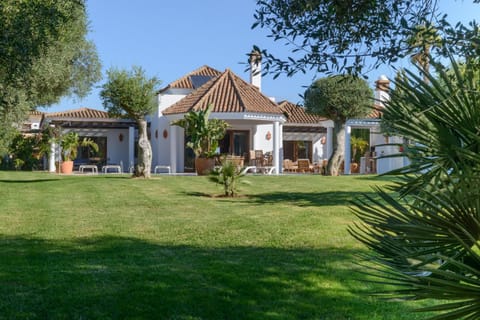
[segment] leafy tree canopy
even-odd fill
[[[372,91],[366,81],[358,77],[350,75],[338,75],[319,79],[312,84],[305,92],[305,106],[307,111],[327,118],[332,120],[334,124],[333,131],[333,151],[328,162],[326,173],[329,175],[337,175],[344,158],[344,151],[345,123],[348,118],[364,118],[372,111],[373,97]]]
[[[292,56],[281,58],[264,49],[254,48],[264,56],[264,70],[273,73],[275,77],[283,73],[289,75],[310,70],[322,73],[340,73],[363,74],[383,64],[390,64],[409,55],[417,49],[426,46],[422,43],[409,41],[419,32],[423,32],[426,28],[437,32],[438,37],[456,47],[457,53],[461,52],[465,55],[478,55],[480,42],[477,24],[472,22],[468,27],[461,24],[452,26],[446,21],[446,17],[438,12],[438,0],[350,0],[257,0],[257,8],[254,16],[255,20],[252,28],[260,27],[269,30],[269,36],[276,41],[282,41],[292,48]],[[426,42],[430,37],[423,37]],[[427,26],[421,29],[417,26]],[[480,0],[473,0],[477,4]],[[442,52],[440,47],[437,52]]]
[[[361,78],[345,75],[343,76],[332,76],[316,80],[305,92],[305,106],[308,112],[314,113],[332,120],[344,122],[349,118],[354,118],[365,117],[372,111],[373,99],[373,94],[367,82]]]
[[[0,29],[2,33],[0,40],[0,90],[3,94],[0,98],[0,153],[5,152],[7,146],[16,130],[12,124],[19,123],[24,119],[28,112],[38,106],[45,106],[58,102],[63,95],[74,95],[81,97],[87,95],[92,85],[101,78],[100,65],[94,44],[86,39],[88,28],[85,4],[84,0],[2,0],[0,4]]]
[[[108,81],[103,87],[101,94],[104,106],[111,115],[119,117],[125,117],[137,120],[142,119],[146,116],[152,113],[157,105],[156,100],[156,92],[160,83],[156,77],[148,78],[141,67],[134,66],[131,71],[123,70],[119,70],[114,68],[107,71]]]

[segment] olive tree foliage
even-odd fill
[[[345,122],[349,118],[363,118],[372,112],[373,98],[373,93],[368,84],[365,80],[354,76],[345,75],[343,76],[332,76],[316,80],[305,92],[304,96],[305,102],[305,107],[307,111],[327,118],[333,121],[334,125],[333,132],[333,151],[328,162],[326,173],[330,175],[338,175],[340,167],[344,159]]]
[[[137,177],[150,178],[151,174],[152,151],[147,132],[147,123],[146,116],[152,114],[157,105],[156,94],[160,81],[155,77],[149,78],[141,67],[134,66],[131,71],[124,70],[120,70],[113,68],[107,71],[108,80],[103,86],[100,94],[105,108],[111,116],[116,117],[129,118],[135,120],[138,126],[138,159],[134,175]]]
[[[439,11],[438,0],[257,0],[257,7],[254,17],[255,21],[252,28],[260,28],[268,30],[269,36],[291,48],[291,54],[287,57],[281,57],[265,48],[253,48],[262,53],[265,73],[272,73],[276,77],[283,73],[290,76],[298,72],[314,71],[319,73],[332,74],[345,73],[363,75],[383,64],[393,64],[398,60],[409,56],[418,49],[431,46],[427,41],[442,39],[442,43],[447,42],[458,52],[462,51],[471,55],[478,54],[478,25],[472,22],[468,27],[461,24],[451,25],[446,21],[446,16]],[[435,38],[423,36],[421,42],[410,40],[417,39],[416,33],[425,33],[425,29],[437,31]],[[445,53],[439,45],[434,52],[440,54]],[[458,0],[454,5],[462,5]],[[479,4],[480,0],[473,0]]]
[[[395,87],[401,89],[401,94],[392,95],[384,111],[384,118],[391,132],[404,137],[410,142],[403,147],[403,155],[410,159],[410,165],[393,172],[401,178],[394,186],[395,194],[386,189],[377,189],[377,197],[365,196],[356,200],[355,212],[361,221],[350,228],[350,232],[359,240],[373,250],[365,256],[380,265],[376,272],[370,266],[370,271],[381,283],[393,284],[382,294],[390,298],[413,299],[436,299],[437,305],[419,311],[443,311],[433,319],[480,319],[479,289],[480,273],[480,156],[480,86],[478,81],[480,73],[477,62],[472,59],[460,66],[451,54],[451,65],[448,69],[431,59],[431,66],[434,72],[428,73],[419,66],[416,71],[407,71],[395,81]]]
[[[16,130],[15,124],[21,123],[30,111],[39,106],[47,106],[59,101],[61,97],[69,95],[82,97],[87,95],[92,85],[101,78],[100,65],[95,46],[92,42],[86,39],[88,28],[85,0],[1,0],[0,5],[0,28],[2,35],[0,39],[0,90],[2,94],[0,98],[0,154],[4,153]]]

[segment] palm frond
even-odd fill
[[[364,258],[369,260],[367,271],[375,283],[392,286],[376,294],[386,298],[417,299],[437,299],[440,304],[417,310],[441,312],[431,319],[480,319],[480,111],[479,70],[467,64],[463,72],[451,55],[451,68],[447,69],[436,63],[431,63],[435,70],[434,74],[420,72],[420,76],[408,71],[396,82],[397,94],[393,94],[384,113],[384,127],[410,141],[404,148],[403,155],[408,156],[411,162],[409,166],[392,172],[400,177],[390,189],[375,189],[376,196],[366,195],[354,201],[352,209],[359,220],[349,227],[349,233],[372,250]]]

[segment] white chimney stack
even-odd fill
[[[375,93],[375,104],[384,107],[386,102],[390,99],[389,91],[390,89],[390,82],[386,76],[385,75],[381,75],[377,81],[375,82],[376,86]]]
[[[261,71],[261,63],[262,57],[260,52],[254,49],[250,54],[249,62],[250,64],[250,83],[255,86],[261,91],[261,80],[262,76]]]

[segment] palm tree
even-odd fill
[[[442,42],[442,38],[438,34],[438,32],[432,25],[417,25],[413,30],[413,34],[406,40],[408,46],[411,53],[410,57],[412,62],[421,68],[424,75],[429,74],[431,48],[440,46]],[[424,76],[424,81],[428,81],[427,77]]]
[[[480,319],[480,223],[480,95],[479,84],[475,80],[480,72],[467,62],[466,67],[467,72],[461,72],[454,58],[450,57],[452,67],[449,73],[441,65],[431,62],[439,78],[434,77],[426,70],[419,67],[420,76],[406,70],[406,77],[396,83],[403,93],[392,98],[384,112],[384,116],[393,132],[415,142],[405,147],[404,152],[411,160],[411,165],[392,173],[399,174],[401,178],[394,187],[400,193],[390,193],[386,190],[377,189],[377,197],[365,196],[357,200],[354,210],[361,222],[351,225],[350,233],[373,251],[368,257],[381,265],[380,272],[371,272],[384,283],[393,284],[395,289],[385,292],[385,296],[412,299],[436,299],[441,303],[432,307],[420,309],[420,311],[443,311],[433,319]]]

